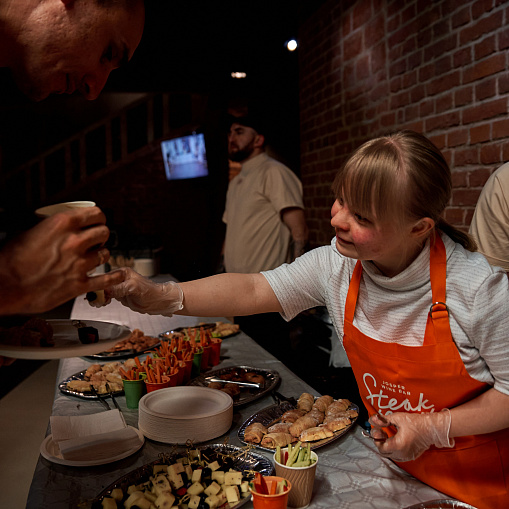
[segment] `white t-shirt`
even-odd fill
[[[471,253],[441,232],[446,250],[447,262],[447,290],[446,302],[449,309],[450,325],[453,338],[468,372],[474,379],[491,384],[502,393],[509,395],[509,279],[502,269],[490,266],[485,257],[479,253]],[[422,252],[406,270],[391,279],[382,275],[372,262],[362,262],[363,272],[355,315],[354,324],[361,332],[375,339],[386,342],[396,342],[409,346],[420,346],[423,342],[428,310],[432,301],[429,268],[429,240]],[[334,238],[329,246],[320,247],[305,254],[293,262],[263,273],[276,295],[283,308],[283,317],[289,320],[303,310],[318,306],[326,306],[339,337],[342,343],[345,301],[356,260],[345,257],[337,251]]]
[[[291,170],[266,154],[262,153],[243,163],[240,174],[229,183],[223,220],[227,224],[224,251],[224,264],[227,272],[242,273],[255,273],[274,268],[289,260],[291,235],[290,229],[282,222],[281,213],[285,208],[296,207],[304,209],[301,182]]]

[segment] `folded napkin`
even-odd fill
[[[136,431],[132,427],[127,427],[123,416],[118,409],[114,409],[96,414],[77,416],[50,416],[50,422],[53,442],[57,443],[64,459],[88,461],[116,456],[140,444],[140,439]]]

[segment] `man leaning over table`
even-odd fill
[[[32,100],[39,101],[53,94],[71,94],[78,91],[88,100],[96,99],[103,88],[111,71],[125,64],[132,56],[142,37],[145,13],[143,0],[6,0],[0,3],[0,67],[7,68],[19,89]],[[0,251],[0,315],[31,314],[48,311],[85,292],[102,289],[123,280],[122,271],[90,278],[86,274],[109,259],[109,251],[103,247],[109,236],[105,215],[98,207],[91,207],[54,215],[10,241]],[[6,361],[0,357],[0,366]]]

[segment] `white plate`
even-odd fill
[[[179,420],[187,420],[209,418],[223,412],[233,405],[232,398],[227,394],[221,391],[204,387],[184,386],[162,389],[148,393],[140,399],[139,407],[147,414],[155,417],[168,418]]]
[[[138,423],[139,429],[147,438],[164,443],[185,444],[190,440],[194,443],[201,443],[221,436],[230,429],[233,419],[233,399],[227,394],[218,390],[202,387],[185,386],[162,389],[149,393],[142,397],[139,403],[139,418]]]
[[[99,342],[91,344],[82,344],[78,337],[78,329],[72,324],[73,320],[59,320],[47,320],[51,325],[54,332],[53,336],[54,346],[44,347],[22,346],[8,345],[0,343],[0,355],[14,358],[25,359],[54,359],[90,355],[101,352],[113,346],[119,341],[127,337],[132,332],[129,328],[125,326],[107,322],[102,322],[90,320],[82,321],[88,326],[94,327],[98,330]]]
[[[77,460],[65,460],[61,455],[57,444],[52,439],[52,435],[50,434],[45,438],[40,447],[40,454],[46,459],[51,462],[67,466],[86,467],[106,464],[120,460],[133,454],[139,450],[143,445],[145,441],[144,435],[137,429],[130,426],[129,427],[135,430],[139,438],[139,444],[136,446],[118,455],[107,458],[103,458],[96,460],[79,461]]]

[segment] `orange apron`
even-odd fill
[[[362,273],[362,264],[357,261],[347,295],[345,311],[343,344],[355,375],[361,397],[369,415],[379,412],[383,414],[398,412],[429,412],[457,406],[476,397],[491,387],[470,377],[462,361],[451,334],[446,303],[446,251],[442,240],[438,234],[430,252],[430,273],[433,305],[428,316],[423,345],[419,347],[412,347],[378,341],[363,334],[353,324],[354,316]],[[509,428],[495,433],[456,438],[454,448],[437,448],[433,446],[414,461],[396,463],[403,469],[423,482],[444,493],[482,509],[509,508],[509,493],[506,481],[509,475]]]

